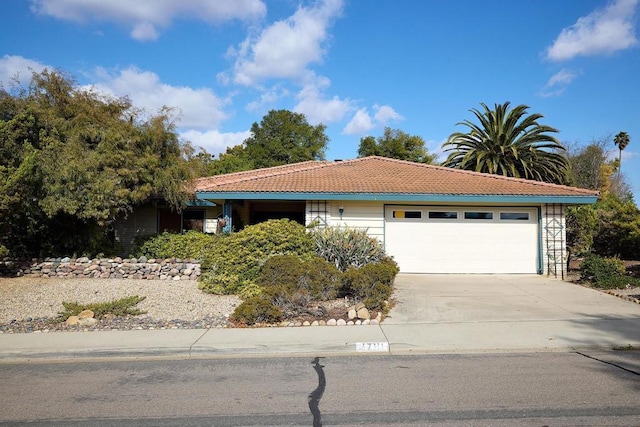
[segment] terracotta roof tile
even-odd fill
[[[272,192],[309,193],[355,193],[400,194],[477,195],[521,195],[544,196],[582,196],[593,197],[599,195],[596,191],[535,181],[474,172],[404,161],[381,157],[373,156],[352,160],[336,162],[322,161],[311,161],[288,165],[197,179],[195,185],[196,192],[245,192],[268,193]]]

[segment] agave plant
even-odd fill
[[[369,236],[366,230],[356,228],[344,227],[328,227],[314,230],[312,234],[316,247],[317,254],[330,262],[333,262],[340,271],[345,271],[350,267],[354,267],[358,268],[368,264],[378,262],[383,259],[386,255],[381,243],[376,239]]]

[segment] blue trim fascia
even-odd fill
[[[190,207],[213,207],[217,206],[217,204],[208,200],[201,199],[198,199],[194,200],[190,200],[187,202],[187,206]]]
[[[468,203],[542,203],[569,204],[594,204],[597,200],[597,196],[543,196],[525,195],[521,196],[513,195],[463,195],[429,194],[383,193],[326,193],[304,192],[199,192],[195,196],[200,200],[232,200],[237,199],[260,200],[325,200],[401,202],[407,202]]]

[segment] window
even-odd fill
[[[422,211],[393,211],[393,215],[392,213],[393,218],[419,219],[422,218]]]
[[[193,230],[203,232],[204,228],[205,210],[184,210],[182,216],[183,219],[182,230],[185,231]]]
[[[493,213],[491,212],[466,212],[464,213],[464,217],[465,219],[478,220],[492,220],[493,218]]]
[[[457,219],[458,216],[456,211],[430,211],[428,214],[428,218],[431,219]]]
[[[500,215],[500,220],[509,220],[524,221],[528,221],[529,219],[529,213],[523,212],[501,212]]]

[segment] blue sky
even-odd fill
[[[311,124],[325,123],[330,140],[326,159],[355,159],[360,138],[367,135],[380,136],[387,125],[424,138],[430,151],[440,153],[442,144],[451,133],[466,129],[455,124],[472,116],[469,109],[506,102],[530,105],[530,111],[545,115],[541,122],[561,130],[557,136],[562,143],[582,145],[626,131],[632,139],[623,156],[623,171],[640,201],[640,49],[637,32],[639,0],[489,0],[424,1],[340,0],[297,1],[289,0],[109,0],[24,0],[2,2],[3,24],[0,28],[0,80],[7,86],[11,76],[29,77],[28,69],[60,68],[74,75],[80,84],[117,96],[129,96],[136,105],[153,114],[166,104],[179,112],[178,130],[182,138],[215,154],[244,141],[253,122],[259,121],[271,109],[287,109],[304,113]]]

